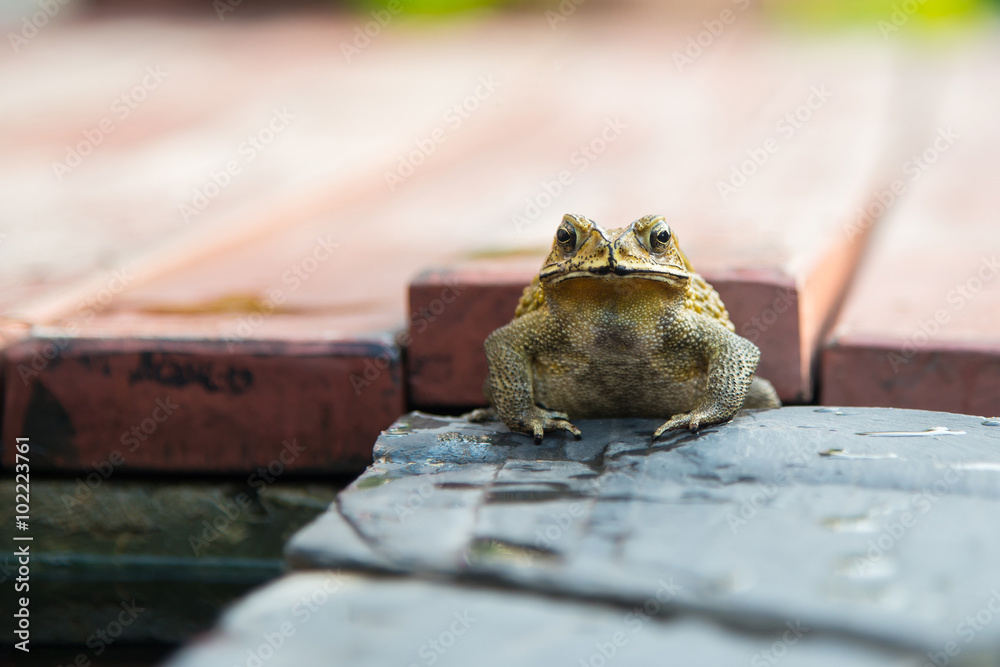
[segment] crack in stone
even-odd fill
[[[470,553],[477,538],[474,536],[475,528],[479,523],[480,513],[483,506],[487,504],[487,500],[491,492],[497,481],[498,476],[507,464],[506,460],[502,463],[495,466],[491,480],[486,484],[483,485],[483,491],[479,496],[473,511],[472,524],[472,528],[469,539],[464,548],[466,554]]]
[[[339,493],[333,502],[338,514],[347,524],[362,542],[378,557],[384,561],[385,559],[380,549],[376,540],[365,535],[355,520],[347,514],[343,507],[340,494]]]

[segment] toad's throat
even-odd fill
[[[540,280],[553,284],[567,280],[581,278],[621,277],[650,280],[675,284],[684,283],[690,279],[690,274],[679,267],[665,267],[653,270],[642,268],[631,268],[617,263],[614,267],[608,265],[587,269],[580,269],[564,272],[560,269],[541,273]]]

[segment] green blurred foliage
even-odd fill
[[[1000,6],[1000,0],[751,0],[752,4],[760,3],[765,12],[775,18],[819,26],[842,26],[856,24],[869,24],[885,20],[917,26],[930,27],[979,22]],[[481,10],[521,8],[528,8],[540,11],[558,6],[560,0],[397,0],[401,10],[392,14],[443,16]],[[386,10],[393,0],[348,0],[349,7],[360,13]],[[690,0],[694,5],[699,0]]]
[[[441,15],[456,14],[476,10],[508,7],[514,4],[525,4],[521,2],[514,3],[510,0],[399,0],[402,8],[401,14],[426,15]],[[389,0],[354,0],[350,3],[355,10],[366,13],[372,10],[385,10],[389,4]]]
[[[832,26],[875,23],[881,21],[887,21],[899,26],[903,24],[931,28],[949,26],[958,23],[972,23],[987,19],[990,10],[1000,6],[1000,0],[773,0],[768,0],[766,6],[770,13],[782,18],[817,25]]]

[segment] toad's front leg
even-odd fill
[[[707,363],[707,373],[705,393],[702,402],[692,411],[674,416],[655,431],[653,440],[670,430],[687,428],[693,431],[702,427],[730,421],[744,402],[760,357],[760,349],[750,341],[711,321],[702,321],[695,326],[699,329],[697,339],[703,341],[705,355]]]
[[[543,313],[535,312],[524,316],[493,332],[487,339],[484,346],[489,366],[488,393],[487,397],[496,410],[498,417],[510,430],[531,435],[540,443],[546,431],[565,430],[580,438],[580,431],[568,421],[566,413],[547,410],[536,405],[534,400],[531,361],[534,351],[533,346],[539,339],[537,332],[543,328]]]

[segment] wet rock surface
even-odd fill
[[[793,407],[740,414],[733,422],[694,433],[676,433],[651,444],[656,420],[580,420],[581,441],[564,434],[547,435],[541,445],[498,424],[470,424],[459,418],[407,414],[377,440],[374,466],[339,496],[330,510],[294,536],[286,552],[295,568],[336,568],[427,576],[462,584],[499,585],[523,599],[532,591],[629,608],[641,606],[669,586],[658,613],[671,615],[670,623],[718,624],[735,644],[755,632],[774,641],[796,622],[810,628],[812,637],[839,637],[840,644],[892,647],[953,664],[984,657],[995,662],[1000,633],[1000,428],[981,417],[893,409]],[[386,622],[385,630],[418,636],[417,613]],[[525,614],[548,602],[537,594]]]
[[[296,573],[250,596],[223,617],[214,635],[180,653],[169,663],[169,667],[217,667],[221,665],[266,665],[270,667],[315,665],[467,667],[471,665],[559,665],[593,667],[605,665],[669,665],[673,667],[703,667],[717,665],[782,665],[786,667],[866,667],[880,665],[920,665],[919,656],[899,650],[850,642],[815,631],[794,620],[779,630],[760,632],[736,631],[705,617],[681,615],[657,619],[638,610],[535,595],[528,592],[479,588],[410,579],[379,579],[326,572]]]

